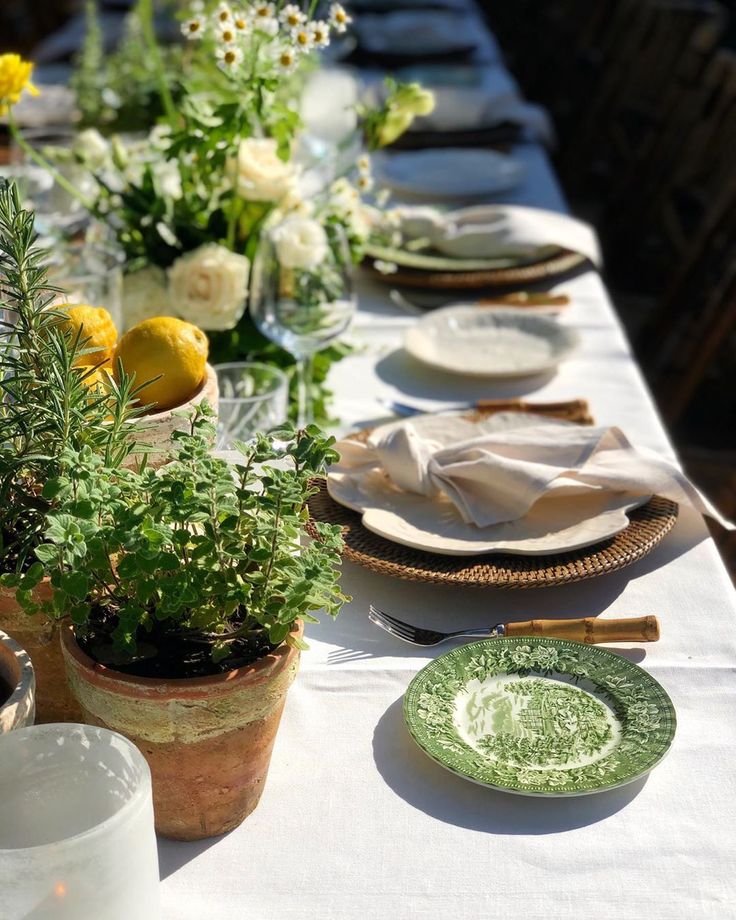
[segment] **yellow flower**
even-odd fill
[[[0,54],[0,115],[4,115],[10,106],[14,105],[18,102],[23,91],[27,89],[34,96],[39,94],[37,88],[30,82],[34,65],[28,61],[24,61],[18,54],[12,53]]]

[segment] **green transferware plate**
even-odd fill
[[[365,247],[365,254],[373,259],[379,259],[406,268],[435,272],[467,272],[505,269],[533,265],[562,251],[559,247],[555,246],[541,248],[526,256],[487,258],[456,258],[432,253],[414,252],[404,249],[378,246],[370,244]]]
[[[561,639],[530,637],[490,639],[459,647],[433,661],[414,677],[404,698],[404,714],[411,736],[432,759],[462,777],[494,789],[526,795],[561,796],[594,793],[624,785],[646,774],[664,757],[674,737],[676,725],[675,709],[667,693],[648,673],[621,656],[598,647]]]

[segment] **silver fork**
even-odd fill
[[[499,623],[492,626],[445,632],[416,627],[387,614],[370,604],[368,616],[371,622],[402,641],[419,646],[433,646],[454,638],[497,638],[505,636],[542,636],[566,639],[588,643],[627,642],[642,642],[657,641],[659,637],[659,625],[656,617],[652,616],[601,619],[596,617],[561,619],[543,619],[506,623]]]

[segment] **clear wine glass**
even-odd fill
[[[323,228],[319,222],[305,218],[291,218],[263,233],[254,261],[251,287],[250,310],[253,321],[263,334],[292,354],[296,360],[298,391],[298,426],[303,427],[312,420],[311,380],[313,355],[338,338],[348,328],[356,309],[350,253],[345,233],[341,227],[334,225]]]

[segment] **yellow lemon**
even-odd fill
[[[67,316],[60,324],[71,333],[72,340],[79,332],[79,340],[86,353],[77,357],[74,363],[78,366],[95,365],[103,362],[109,364],[118,338],[118,333],[111,316],[105,308],[86,305],[62,305],[57,309]]]
[[[172,408],[185,402],[195,395],[204,380],[206,362],[208,354],[208,341],[204,332],[192,324],[173,317],[154,317],[139,323],[122,336],[115,350],[114,359],[114,369],[117,374],[119,360],[127,374],[135,374],[136,385],[147,383],[139,397],[142,403],[154,403],[157,410]]]

